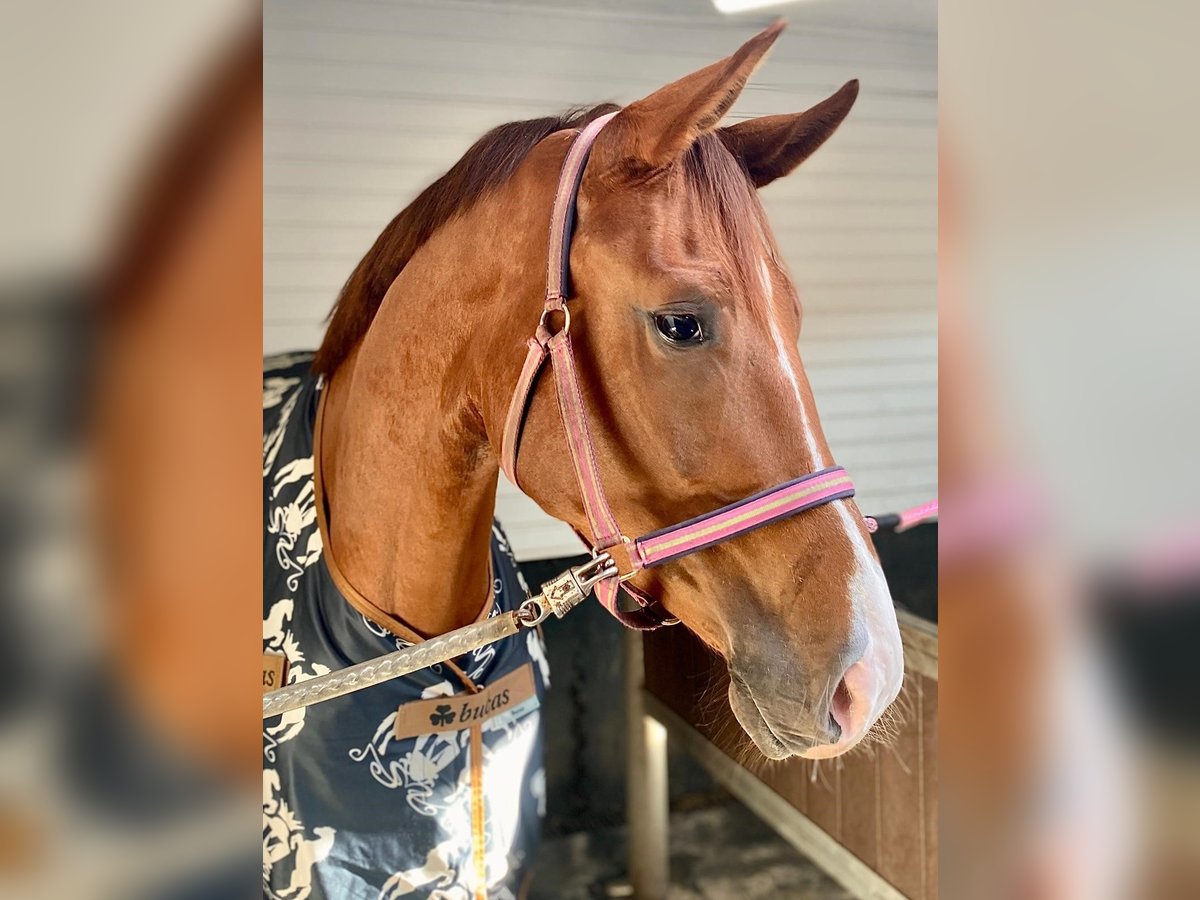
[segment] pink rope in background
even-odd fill
[[[925,503],[905,510],[897,514],[863,517],[869,533],[876,533],[881,526],[880,519],[885,520],[881,523],[885,527],[891,526],[896,532],[901,532],[927,521],[938,518],[938,500],[935,499]]]

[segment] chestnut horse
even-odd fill
[[[781,29],[772,26],[733,54],[624,108],[597,140],[581,186],[570,265],[578,306],[574,337],[603,476],[614,512],[627,533],[644,533],[741,498],[763,487],[834,464],[797,348],[801,307],[754,191],[791,172],[837,129],[858,95],[855,81],[804,113],[756,118],[725,128],[716,127]],[[576,115],[502,125],[481,139],[454,168],[393,220],[352,275],[339,300],[314,366],[329,379],[324,477],[334,532],[331,550],[352,582],[390,613],[426,635],[473,622],[486,581],[500,438],[528,332],[541,311],[548,212],[559,168],[576,128],[612,108],[601,106]],[[888,588],[854,501],[838,501],[639,577],[636,583],[729,661],[732,705],[747,734],[768,757],[837,755],[857,743],[899,692],[902,650]],[[527,415],[521,457],[522,489],[549,514],[586,534],[587,525],[549,383],[541,383]]]
[[[752,119],[724,128],[720,122],[783,27],[776,24],[730,55],[621,109],[596,139],[578,194],[577,219],[569,260],[574,296],[572,336],[602,479],[617,520],[627,534],[644,534],[833,463],[799,354],[800,304],[755,192],[796,168],[834,132],[857,98],[856,81],[805,112]],[[506,412],[543,299],[549,214],[564,156],[581,126],[618,107],[603,105],[571,114],[503,125],[488,133],[388,225],[344,286],[312,368],[324,378],[319,474],[328,529],[324,552],[385,621],[399,621],[421,635],[435,635],[477,620],[492,578],[489,544]],[[859,742],[899,692],[903,672],[900,638],[886,582],[855,502],[838,500],[636,577],[634,583],[729,661],[731,707],[748,735],[767,758],[838,756]],[[550,378],[537,383],[524,426],[519,467],[521,487],[548,514],[586,535],[588,528]]]

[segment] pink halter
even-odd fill
[[[608,553],[617,563],[612,573],[595,584],[596,593],[605,608],[627,627],[645,630],[676,622],[657,601],[625,582],[640,570],[663,564],[828,502],[854,496],[854,485],[845,470],[837,466],[796,478],[728,506],[632,540],[623,535],[608,504],[600,478],[570,338],[570,315],[566,305],[569,288],[569,254],[577,196],[591,146],[602,128],[613,118],[614,113],[596,118],[582,130],[570,148],[561,171],[551,218],[545,306],[534,336],[528,340],[528,351],[511,401],[502,439],[501,466],[511,482],[517,486],[516,465],[522,427],[534,384],[547,356],[551,359],[563,426],[593,539],[589,543],[594,558]],[[636,609],[621,609],[618,600],[622,587],[637,604]],[[546,326],[550,315],[561,312],[563,327],[553,334]],[[627,572],[615,575],[624,554],[628,555]]]

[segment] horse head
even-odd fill
[[[731,55],[619,110],[596,139],[578,193],[577,222],[570,250],[572,336],[602,479],[615,517],[625,534],[641,534],[706,512],[781,481],[834,465],[798,348],[802,310],[756,190],[791,172],[835,131],[855,101],[859,87],[854,80],[806,112],[752,119],[724,128],[718,125],[781,30],[773,25]],[[843,498],[651,571],[640,572],[632,582],[645,594],[660,597],[668,610],[729,662],[729,701],[742,727],[768,758],[836,756],[858,743],[900,691],[902,648],[888,588],[858,508]],[[588,525],[548,384],[531,403],[520,459],[520,484],[546,511],[587,535]],[[536,147],[516,176],[544,184],[572,137],[561,133]]]

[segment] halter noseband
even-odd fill
[[[622,534],[604,494],[570,338],[570,315],[566,305],[569,292],[569,255],[577,196],[591,147],[598,133],[617,113],[609,113],[590,122],[573,142],[561,170],[551,217],[545,306],[534,336],[528,340],[528,351],[511,401],[502,438],[501,465],[509,480],[517,486],[516,466],[523,422],[537,377],[548,355],[551,360],[562,421],[576,478],[593,538],[589,545],[594,558],[606,553],[618,563],[594,585],[603,606],[627,627],[645,630],[676,622],[659,602],[625,581],[640,571],[683,557],[768,524],[834,500],[852,497],[856,491],[848,474],[840,467],[832,467],[793,479],[725,507],[632,540]],[[637,602],[637,608],[626,610],[619,606],[619,593],[622,588]],[[555,312],[562,313],[562,328],[552,333],[546,324]],[[625,574],[618,575],[622,555],[629,556]]]

